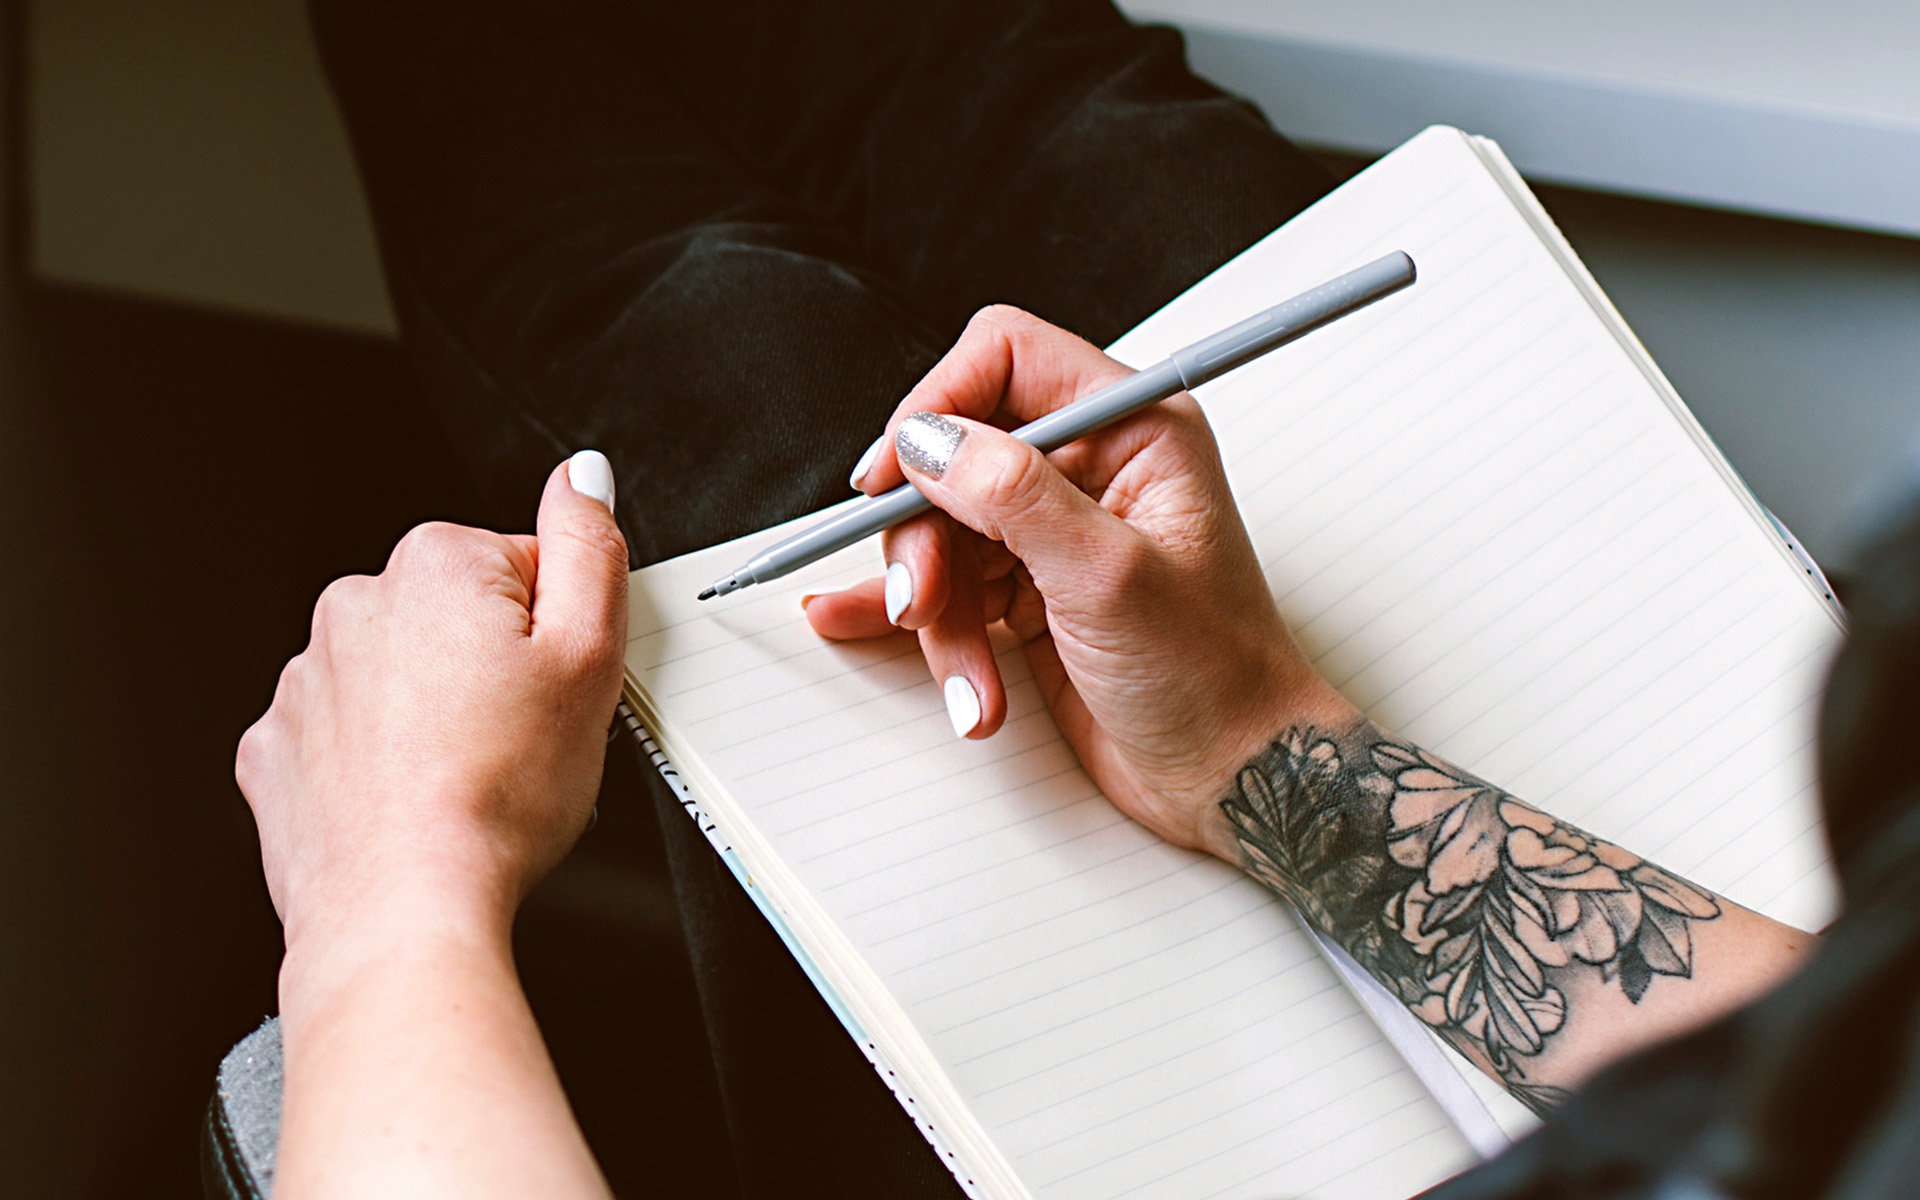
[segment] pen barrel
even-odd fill
[[[779,544],[756,556],[734,574],[744,582],[766,583],[847,547],[931,508],[931,503],[910,484],[903,484],[880,496],[851,507],[800,535]]]
[[[1197,386],[1411,284],[1416,279],[1415,265],[1408,254],[1396,250],[1175,353],[1168,361],[1177,367],[1187,389]]]
[[[1188,388],[1196,386],[1411,284],[1415,278],[1414,263],[1404,252],[1393,252],[1173,354],[1170,358],[1014,430],[1012,436],[1048,453]],[[727,594],[741,587],[775,580],[933,507],[930,502],[908,483],[850,508],[758,555],[706,594]]]
[[[1088,435],[1133,413],[1176,394],[1186,386],[1175,364],[1169,360],[1140,371],[1074,403],[1053,411],[1013,431],[1012,436],[1044,452],[1049,452]]]

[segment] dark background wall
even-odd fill
[[[0,288],[0,1193],[12,1197],[192,1197],[200,1194],[195,1138],[221,1055],[274,1009],[280,933],[262,882],[250,817],[231,776],[235,741],[269,702],[280,665],[304,646],[312,600],[336,574],[378,571],[396,537],[422,519],[482,520],[478,505],[427,416],[391,339],[32,280],[22,270],[20,6],[0,8],[0,129],[5,131]],[[706,1166],[724,1144],[651,808],[605,804],[600,825],[522,914],[515,944],[530,994],[595,1149],[621,1191],[728,1191]],[[640,764],[617,746],[608,765],[631,797]]]

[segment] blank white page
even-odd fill
[[[1139,364],[1392,248],[1407,249],[1422,273],[1415,287],[1203,389],[1242,507],[1283,609],[1318,666],[1375,717],[1546,807],[1778,916],[1813,924],[1831,904],[1810,790],[1810,704],[1836,628],[1737,494],[1462,135],[1442,129],[1423,135],[1193,289],[1115,348]],[[1159,844],[1099,797],[1048,720],[1017,651],[1000,654],[1012,706],[1006,729],[986,743],[957,742],[912,640],[824,645],[803,624],[798,597],[876,573],[877,552],[860,546],[779,582],[702,606],[692,596],[784,529],[635,572],[628,664],[654,729],[851,1010],[919,1086],[960,1151],[985,1172],[990,1141],[1017,1182],[992,1194],[1402,1197],[1465,1165],[1468,1151],[1282,905],[1229,867]]]

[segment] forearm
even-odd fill
[[[1538,1111],[1609,1060],[1726,1012],[1781,979],[1798,961],[1812,939],[1686,882],[1624,850],[1567,825],[1355,715],[1336,724],[1292,726],[1243,766],[1217,812],[1216,848],[1294,904],[1438,1032]]]
[[[355,930],[292,946],[281,974],[282,1019],[286,1050],[285,1101],[276,1184],[276,1197],[340,1196],[605,1196],[608,1192],[572,1115],[513,969],[508,920],[429,919]]]

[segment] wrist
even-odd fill
[[[1194,821],[1200,848],[1243,870],[1248,864],[1232,823],[1227,817],[1222,805],[1239,791],[1241,773],[1290,730],[1316,730],[1324,733],[1345,732],[1366,721],[1365,715],[1298,656],[1273,670],[1274,687],[1265,703],[1251,707],[1251,717],[1232,742],[1219,783]]]
[[[318,1004],[380,972],[409,964],[455,958],[511,960],[511,932],[515,906],[499,890],[470,879],[448,881],[417,875],[407,879],[351,889],[329,902],[311,903],[285,924],[285,952],[279,976],[280,1007],[284,1015]]]

